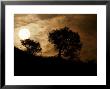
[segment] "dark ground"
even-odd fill
[[[42,57],[36,57],[32,55],[26,54],[28,53],[18,50],[20,49],[14,48],[14,75],[17,76],[97,76],[97,64],[95,62],[91,61],[90,61],[87,63],[86,63],[79,61],[80,62],[72,61],[74,62],[70,61],[67,61],[63,59],[55,57],[44,58]]]

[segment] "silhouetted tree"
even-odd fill
[[[41,48],[39,42],[34,42],[33,40],[27,39],[25,40],[21,40],[22,45],[26,47],[27,48],[27,52],[31,54],[33,54],[37,52],[40,52],[41,50]]]
[[[58,50],[59,50],[58,56],[61,57],[61,55],[66,56],[64,55],[68,56],[66,55],[71,56],[73,56],[73,53],[75,58],[76,52],[80,51],[80,50],[82,46],[80,39],[80,37],[78,33],[77,32],[73,32],[71,29],[70,31],[68,27],[63,27],[65,28],[57,29],[49,33],[49,41],[54,44],[55,48]]]

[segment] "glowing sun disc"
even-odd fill
[[[28,29],[22,28],[24,29],[20,29],[19,32],[19,38],[23,40],[28,39],[30,36],[30,31]]]

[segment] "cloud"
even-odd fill
[[[49,42],[48,41],[48,33],[52,31],[53,30],[61,28],[65,26],[71,27],[70,28],[71,30],[79,33],[82,41],[83,45],[81,52],[81,60],[85,61],[86,60],[96,60],[97,58],[97,15],[93,14],[73,14],[75,15],[69,14],[71,15],[65,14],[45,14],[30,14],[24,15],[26,14],[19,15],[21,14],[16,14],[15,17],[15,24],[14,29],[15,27],[15,34],[14,32],[15,37],[14,42],[15,46],[22,50],[25,50],[25,47],[22,46],[20,42],[20,40],[17,34],[18,34],[18,31],[23,28],[28,28],[30,31],[31,35],[30,39],[37,41],[39,41],[42,48],[42,54],[45,56],[52,56],[57,55],[58,52],[55,50],[53,45]]]
[[[43,56],[53,56],[57,54],[58,53],[54,48],[54,47],[50,42],[49,44],[48,37],[48,33],[53,30],[59,27],[59,25],[64,18],[65,17],[57,17],[47,20],[48,19],[44,20],[39,20],[41,19],[37,20],[39,19],[35,20],[34,20],[32,15],[31,19],[29,18],[30,19],[26,19],[31,16],[30,15],[26,15],[26,16],[19,17],[21,18],[19,19],[16,17],[16,22],[17,20],[17,18],[19,23],[15,22],[16,25],[18,25],[20,26],[16,28],[15,26],[15,37],[14,42],[15,46],[22,50],[26,50],[26,49],[25,47],[21,45],[20,39],[18,35],[19,30],[24,28],[29,29],[31,35],[30,39],[32,39],[32,40],[40,42],[40,44],[42,48],[42,52]],[[22,21],[26,22],[26,25],[22,24],[23,23]]]

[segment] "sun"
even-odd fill
[[[20,29],[18,34],[20,39],[23,40],[28,39],[30,37],[30,33],[29,29],[23,28],[24,29]]]

